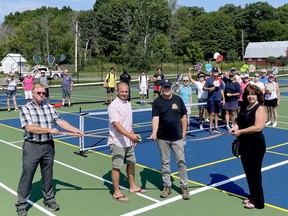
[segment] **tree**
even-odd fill
[[[271,66],[277,62],[277,58],[273,56],[268,56],[266,60],[267,63],[270,63],[271,67],[273,67]]]
[[[224,56],[226,55],[228,50],[235,49],[236,39],[235,40],[236,31],[233,25],[233,20],[228,15],[221,12],[213,12],[211,13],[207,13],[203,14],[196,18],[195,24],[193,30],[191,37],[192,41],[198,41],[203,51],[204,51],[205,59],[209,59],[213,58],[213,53],[218,52]]]
[[[204,55],[199,43],[197,42],[191,42],[187,44],[184,56],[184,60],[185,62],[189,62],[193,64],[193,65],[203,60]]]

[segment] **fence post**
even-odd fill
[[[179,73],[179,60],[178,62],[179,58],[177,56],[176,64],[177,76]]]
[[[100,69],[101,77],[101,81],[104,81],[103,74],[102,60],[102,58],[100,58]]]

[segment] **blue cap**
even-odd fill
[[[214,67],[212,70],[212,72],[219,72],[218,67]]]
[[[166,87],[171,87],[172,86],[172,82],[171,81],[167,79],[163,79],[161,82],[161,86]]]

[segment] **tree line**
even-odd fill
[[[34,10],[12,13],[6,16],[0,27],[0,56],[4,56],[8,53],[19,53],[25,56],[32,56],[36,54],[45,57],[53,54],[56,58],[64,53],[67,57],[66,62],[73,64],[75,57],[75,40],[77,36],[78,58],[82,65],[97,63],[97,59],[104,59],[108,62],[123,63],[139,67],[147,67],[156,61],[167,62],[177,58],[184,63],[189,62],[193,64],[213,58],[213,53],[218,52],[225,57],[225,61],[235,62],[242,59],[243,52],[242,45],[246,47],[249,42],[280,41],[288,39],[288,4],[275,8],[266,2],[260,2],[248,4],[243,8],[230,4],[220,7],[218,11],[207,12],[201,7],[193,7],[179,6],[176,0],[96,0],[91,10],[83,11],[74,11],[69,6],[61,9],[50,7],[42,7]]]

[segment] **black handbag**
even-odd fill
[[[240,141],[238,138],[234,140],[232,144],[232,153],[235,157],[239,157],[240,155]]]

